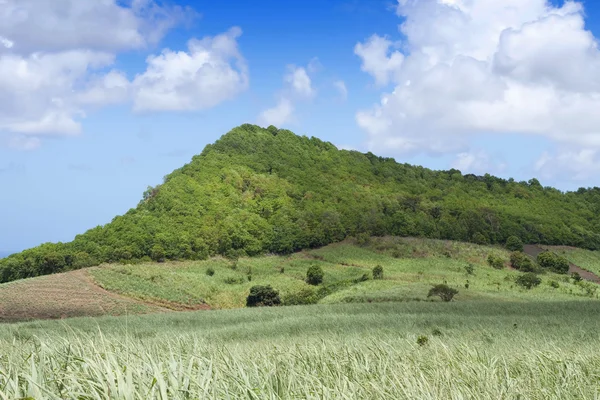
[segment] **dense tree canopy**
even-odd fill
[[[463,175],[459,170],[436,171],[354,151],[339,150],[332,144],[271,127],[267,129],[247,124],[234,129],[206,148],[188,164],[166,176],[163,184],[147,190],[138,206],[106,225],[93,228],[70,243],[44,244],[0,261],[0,280],[5,281],[96,265],[103,262],[134,262],[141,260],[203,259],[218,253],[232,258],[269,252],[282,253],[324,245],[357,234],[419,236],[485,243],[503,243],[512,235],[527,243],[569,245],[600,250],[600,188],[587,189],[566,193],[541,185],[535,178],[525,183],[490,176]]]

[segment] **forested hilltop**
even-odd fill
[[[417,236],[483,243],[504,243],[507,237],[515,235],[525,242],[600,249],[600,188],[586,189],[565,193],[551,187],[542,187],[536,179],[521,183],[489,176],[462,175],[458,170],[434,171],[421,167],[397,163],[394,159],[338,149],[330,143],[270,127],[266,129],[247,124],[234,129],[206,148],[188,164],[166,176],[163,184],[147,190],[138,206],[104,226],[99,226],[77,237],[70,243],[46,244],[0,260],[0,280],[7,281],[96,265],[106,262],[177,259],[202,259],[219,254],[229,257],[250,256],[268,252],[282,254],[339,241],[348,236],[371,235]]]

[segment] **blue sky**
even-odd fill
[[[265,124],[272,121],[299,134],[318,137],[342,147],[368,151],[436,169],[460,168],[463,172],[486,173],[523,180],[538,176],[543,184],[570,190],[583,186],[596,186],[600,163],[600,124],[592,114],[600,91],[600,60],[594,37],[600,33],[600,7],[593,3],[546,3],[542,0],[428,0],[416,1],[344,0],[234,1],[222,2],[188,1],[155,3],[151,0],[104,2],[48,1],[47,9],[37,10],[35,0],[8,1],[0,15],[0,70],[16,74],[0,80],[0,119],[0,251],[18,251],[44,242],[66,241],[92,227],[105,223],[136,205],[147,186],[155,184],[234,126],[247,122]],[[188,40],[210,38],[200,47],[213,61],[211,75],[178,76],[180,85],[173,85],[168,71],[191,68],[176,52],[193,55]],[[148,56],[158,56],[167,48],[169,52],[161,64],[149,62]],[[46,20],[48,31],[36,21],[36,12]],[[156,104],[156,94],[171,101]],[[219,83],[213,88],[202,84],[202,80]],[[91,31],[87,37],[80,34],[83,28]],[[348,94],[340,91],[342,81]]]

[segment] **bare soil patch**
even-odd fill
[[[589,271],[583,269],[579,267],[574,264],[570,263],[569,273],[577,272],[583,279],[600,284],[600,277],[593,273]],[[542,252],[548,250],[538,245],[524,245],[524,252],[535,259]]]
[[[108,292],[96,285],[84,269],[70,272],[17,281],[6,284],[0,286],[0,322],[11,322],[38,319],[56,319],[72,317],[111,315],[137,314],[166,311],[166,309],[157,305],[149,304]]]

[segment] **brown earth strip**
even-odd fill
[[[593,273],[589,271],[582,269],[574,264],[570,263],[569,273],[573,273],[575,272],[579,274],[583,279],[600,284],[600,277]],[[524,245],[524,252],[535,259],[538,255],[547,250],[542,247],[538,245]]]
[[[84,269],[70,272],[17,281],[6,284],[0,285],[0,322],[11,322],[38,319],[55,319],[72,317],[135,314],[169,311],[166,308],[128,298],[105,290],[94,283],[92,279]]]

